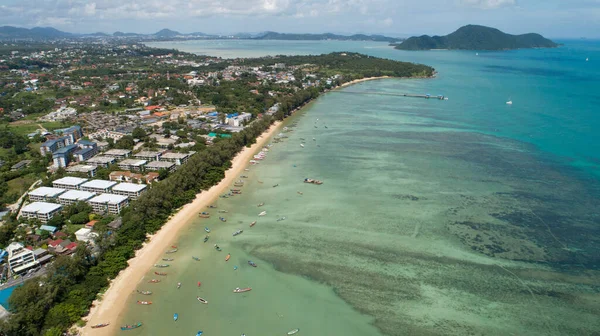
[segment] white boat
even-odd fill
[[[287,333],[287,335],[292,335],[298,333],[300,329],[298,328],[293,330],[292,330]]]
[[[262,212],[257,215],[259,216],[265,216],[267,212],[266,211],[262,211]]]
[[[304,147],[304,144],[300,144],[301,147]]]
[[[476,53],[476,57],[477,56],[480,54]]]
[[[512,105],[513,104],[512,100],[510,100],[505,103],[508,105]]]
[[[586,62],[589,61],[589,58],[586,58]]]

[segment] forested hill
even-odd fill
[[[383,36],[384,35],[374,35],[356,34],[348,36],[328,33],[320,34],[294,34],[271,32],[267,32],[259,36],[253,38],[253,39],[270,40],[333,40],[356,41],[367,41],[388,42],[392,43],[401,41],[402,39]]]
[[[466,50],[500,50],[530,48],[551,48],[559,46],[552,41],[538,34],[533,33],[518,35],[507,34],[499,30],[494,28],[476,25],[468,25],[460,28],[451,34],[443,36],[431,36],[425,35],[417,37],[411,37],[403,42],[395,46],[396,49],[405,50],[457,49]]]

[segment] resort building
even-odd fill
[[[127,171],[114,171],[109,174],[109,178],[111,181],[124,182],[139,183],[143,183],[150,184],[157,180],[159,176],[159,174],[155,172],[149,172],[145,175],[138,173],[134,173]]]
[[[67,167],[70,161],[70,155],[79,149],[78,148],[77,146],[73,144],[69,145],[66,145],[66,146],[59,149],[53,153],[53,166],[56,168]]]
[[[21,209],[21,215],[26,218],[31,219],[38,219],[43,223],[47,223],[53,216],[61,211],[62,205],[54,203],[38,202],[34,202],[29,204]]]
[[[78,190],[82,184],[88,181],[88,179],[75,177],[64,177],[53,181],[53,186],[56,188],[60,188],[70,190]]]
[[[138,171],[142,171],[147,162],[146,160],[136,159],[127,159],[120,161],[118,164],[119,168],[124,169],[122,170]]]
[[[137,199],[139,195],[147,189],[147,185],[143,184],[127,183],[120,183],[112,188],[112,192],[113,194],[126,196],[133,200]]]
[[[136,158],[149,161],[158,161],[160,158],[162,153],[161,152],[147,151],[143,151],[133,155]]]
[[[54,139],[48,140],[42,144],[40,148],[40,152],[42,156],[56,152],[59,149],[65,146],[65,139],[63,138],[57,138],[59,139]]]
[[[120,160],[128,158],[131,154],[131,150],[123,149],[110,149],[104,153],[104,155],[109,156],[115,157],[116,159]]]
[[[187,162],[190,156],[190,154],[183,153],[179,153],[167,152],[169,153],[165,153],[161,156],[160,161],[170,162],[174,163],[179,166]]]
[[[101,180],[92,180],[85,183],[80,186],[80,190],[85,191],[92,192],[100,194],[101,193],[110,193],[113,186],[114,187],[117,183],[113,181]]]
[[[102,214],[108,213],[113,214],[119,214],[122,209],[128,205],[128,197],[120,195],[102,194],[89,200],[88,202],[92,207],[95,213]]]
[[[153,161],[149,163],[145,166],[146,171],[158,171],[162,169],[164,169],[170,172],[174,171],[176,167],[175,163],[160,161]]]
[[[88,165],[74,165],[76,166],[71,166],[64,169],[69,173],[82,173],[86,174],[90,177],[94,177],[95,176],[97,172],[97,168],[96,166]]]
[[[30,201],[34,202],[35,201],[56,201],[59,195],[65,192],[66,189],[59,188],[45,187],[41,187],[31,191],[28,193]]]
[[[100,167],[108,168],[109,166],[110,165],[115,163],[116,161],[114,157],[106,156],[96,156],[91,158],[86,161],[86,164],[95,166]]]
[[[65,138],[65,145],[72,145],[76,143],[79,139],[83,137],[83,133],[81,129],[81,127],[76,125],[77,126],[72,126],[68,128],[60,129],[55,130],[54,133]]]
[[[74,156],[77,161],[82,162],[80,161],[85,161],[91,158],[98,153],[96,148],[82,148],[74,152]]]
[[[75,232],[76,239],[79,241],[88,242],[95,240],[94,239],[99,235],[96,233],[91,231],[93,230],[89,228],[82,228]]]
[[[92,192],[77,190],[69,190],[63,194],[58,197],[58,202],[61,204],[66,206],[72,204],[82,201],[86,202],[92,198],[96,196],[96,194]]]
[[[12,242],[6,249],[8,253],[8,264],[12,274],[20,274],[38,265],[36,261],[35,255],[32,250],[27,249],[20,243],[16,242]]]

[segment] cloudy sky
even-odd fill
[[[48,26],[75,33],[89,33],[99,31],[111,33],[115,31],[150,33],[166,28],[184,32],[229,33],[270,31],[287,32],[382,33],[395,36],[419,34],[446,34],[467,23],[489,25],[511,33],[538,32],[550,37],[600,37],[600,0],[0,0],[0,25],[10,25],[23,27]]]

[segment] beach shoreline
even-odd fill
[[[233,158],[231,168],[225,172],[225,177],[216,185],[207,190],[197,194],[195,200],[185,205],[167,221],[157,233],[149,237],[142,248],[136,251],[136,255],[128,261],[128,267],[121,271],[116,278],[112,280],[106,292],[102,295],[102,299],[94,302],[89,314],[84,319],[88,324],[79,330],[81,335],[101,335],[114,334],[118,329],[117,322],[121,313],[125,310],[129,297],[152,266],[174,242],[181,232],[197,215],[201,210],[212,203],[242,174],[255,153],[259,151],[263,146],[267,145],[270,138],[278,132],[282,122],[277,120],[269,129],[262,133],[251,147],[246,147]],[[92,330],[91,326],[100,323],[111,323],[108,327]]]
[[[363,82],[375,80],[387,79],[391,78],[395,78],[396,77],[384,76],[381,76],[377,77],[367,77],[360,79],[353,80],[348,82],[346,82],[335,88],[336,89],[343,88],[352,85],[357,84]]]

